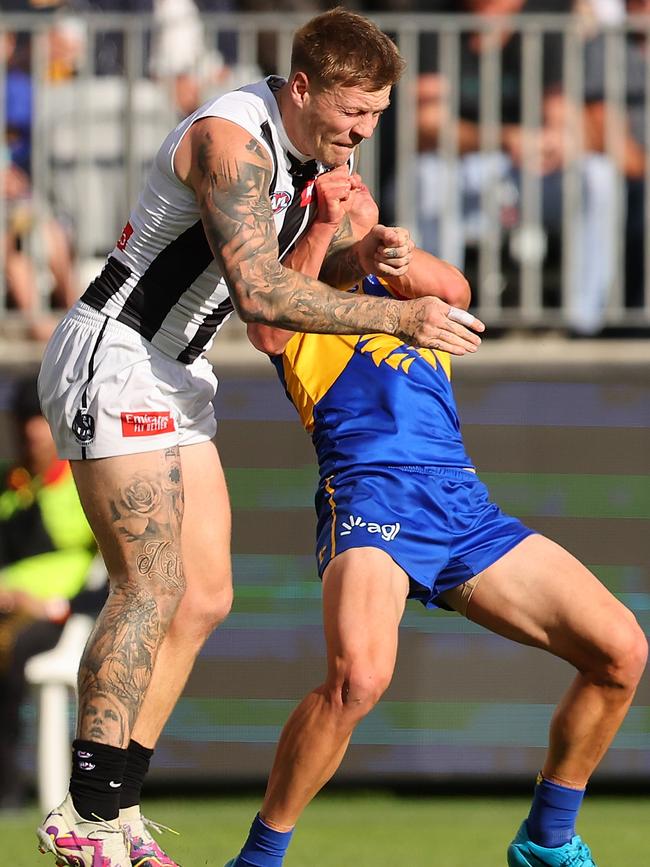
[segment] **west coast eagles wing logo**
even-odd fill
[[[77,442],[81,445],[87,445],[93,442],[95,438],[95,421],[92,415],[89,414],[85,406],[77,410],[73,421],[71,427],[74,436]]]
[[[287,208],[291,202],[292,198],[291,194],[285,191],[276,191],[271,196],[271,206],[273,214],[276,214],[281,212]]]

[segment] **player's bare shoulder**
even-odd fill
[[[221,117],[207,116],[196,120],[187,132],[177,150],[174,162],[175,173],[182,182],[196,190],[211,173],[218,173],[221,168],[224,172],[224,181],[237,176],[237,163],[249,163],[263,170],[272,171],[272,161],[269,152],[245,129],[235,122]]]
[[[217,234],[227,241],[235,227],[223,224],[222,217],[229,218],[239,224],[243,221],[249,223],[251,228],[256,220],[263,224],[273,221],[269,203],[269,187],[272,177],[272,162],[262,145],[245,130],[228,121],[210,119],[210,123],[202,124],[194,133],[192,139],[192,165],[190,173],[190,182],[195,191],[208,237],[212,239],[217,220],[220,230]]]

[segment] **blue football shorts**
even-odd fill
[[[321,578],[329,562],[338,554],[349,549],[368,546],[382,549],[406,572],[410,580],[409,598],[417,599],[426,606],[448,608],[439,595],[466,582],[490,566],[525,538],[535,532],[516,519],[503,513],[490,499],[487,488],[476,474],[468,470],[439,467],[360,467],[330,477],[321,483],[315,497],[318,518],[316,555]]]

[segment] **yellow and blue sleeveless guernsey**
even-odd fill
[[[291,339],[283,354],[273,358],[288,395],[296,408],[306,429],[312,435],[323,478],[361,464],[434,466],[460,468],[473,466],[464,448],[450,380],[451,368],[449,354],[410,347],[397,338],[386,334],[352,335],[299,334]],[[352,292],[376,295],[390,295],[386,286],[376,277],[368,277]]]
[[[320,466],[320,481],[316,499],[318,518],[316,555],[321,576],[332,557],[350,548],[372,546],[385,550],[410,576],[410,596],[429,606],[443,605],[438,596],[484,570],[532,531],[490,502],[487,489],[477,476],[465,449],[450,379],[451,369],[449,354],[411,347],[395,337],[383,334],[349,335],[297,334],[292,337],[282,355],[271,357],[287,392],[314,444]],[[386,285],[376,277],[368,277],[350,291],[381,296],[391,295]]]

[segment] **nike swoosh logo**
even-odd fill
[[[121,787],[122,783],[120,782],[109,781],[109,786],[113,788],[117,788]]]
[[[526,859],[524,863],[530,867],[548,867],[547,862],[544,862],[537,857],[533,852],[527,851],[525,853],[519,852],[518,854]]]

